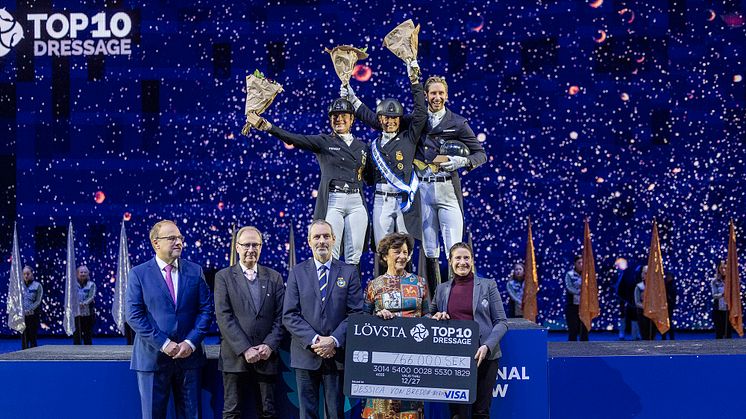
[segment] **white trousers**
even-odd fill
[[[440,251],[438,233],[441,233],[447,254],[452,245],[462,241],[463,231],[463,215],[451,180],[444,182],[420,182],[419,191],[421,202],[421,215],[423,226],[423,246],[426,257],[431,258],[438,258]]]
[[[388,234],[394,232],[407,233],[402,212],[400,206],[402,202],[402,193],[395,196],[387,196],[376,194],[374,199],[373,220],[374,240],[375,238],[376,247],[383,237]],[[379,184],[376,188],[377,192],[397,193],[397,190],[391,186],[383,184]]]
[[[333,257],[339,259],[342,240],[345,244],[344,255],[344,261],[349,264],[359,264],[365,240],[365,236],[368,224],[368,214],[363,204],[363,200],[359,193],[353,193],[349,194],[332,192],[329,196],[327,212],[325,219],[331,225],[336,238],[333,250]]]

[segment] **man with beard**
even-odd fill
[[[253,395],[255,412],[258,418],[276,418],[275,399],[275,385],[279,367],[278,348],[283,337],[282,316],[284,293],[284,284],[281,276],[277,271],[258,264],[263,242],[261,231],[254,227],[248,226],[240,229],[236,237],[236,248],[240,261],[234,266],[220,270],[215,276],[215,298],[216,318],[222,337],[220,349],[219,368],[223,374],[224,399],[223,418],[240,418],[246,404],[244,399],[245,389],[250,389]]]
[[[206,360],[202,342],[213,321],[213,308],[211,295],[200,266],[180,257],[184,244],[184,239],[175,223],[169,220],[161,220],[150,229],[149,239],[155,252],[154,258],[131,269],[125,300],[127,321],[136,334],[133,348],[130,368],[136,371],[143,418],[166,418],[170,396],[173,391],[176,418],[199,418],[200,383],[201,369]]]
[[[354,120],[354,109],[348,100],[340,98],[335,100],[329,105],[328,112],[329,121],[333,130],[331,134],[306,135],[290,133],[270,123],[261,117],[254,127],[266,131],[285,143],[301,149],[311,151],[315,154],[321,170],[321,175],[313,218],[326,220],[340,236],[340,241],[336,242],[332,250],[334,259],[340,257],[342,240],[344,244],[344,259],[347,264],[359,265],[367,234],[368,222],[368,215],[363,196],[363,176],[365,172],[368,155],[368,149],[365,143],[351,134],[350,130]]]
[[[292,336],[291,347],[291,366],[295,370],[300,406],[300,419],[317,419],[319,408],[319,392],[322,385],[327,419],[340,419],[344,417],[343,375],[347,320],[349,315],[362,312],[363,301],[360,280],[357,269],[353,266],[345,264],[332,257],[332,251],[336,238],[331,225],[323,220],[314,220],[308,229],[308,243],[313,253],[313,257],[295,266],[289,273],[284,304],[283,324]]]

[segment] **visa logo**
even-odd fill
[[[454,390],[447,390],[449,391],[444,391],[444,394],[447,399],[452,400],[463,400],[467,401],[468,400],[467,393],[466,391]]]

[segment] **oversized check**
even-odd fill
[[[348,397],[435,401],[454,403],[473,403],[476,396],[477,367],[474,356],[478,347],[479,331],[477,323],[472,321],[437,321],[426,318],[398,318],[387,320],[368,315],[357,315],[349,317],[346,340],[346,351],[344,392]]]

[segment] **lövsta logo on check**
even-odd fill
[[[429,336],[429,332],[423,324],[420,323],[416,325],[410,330],[410,334],[417,342],[421,342]]]

